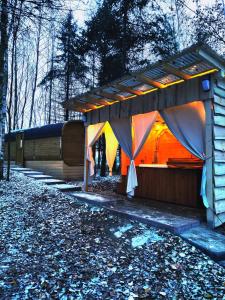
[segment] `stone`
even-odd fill
[[[181,236],[183,238],[198,248],[199,248],[211,257],[218,260],[224,260],[225,258],[225,236],[210,229],[205,226],[202,225],[195,228],[190,229],[182,233]]]

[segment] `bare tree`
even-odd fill
[[[7,32],[8,24],[8,1],[6,0],[2,0],[1,3],[1,7],[0,30],[1,37],[0,44],[0,179],[4,178],[3,177],[3,161],[4,141],[5,126],[6,116],[6,96],[7,92],[8,74],[8,36]]]
[[[35,95],[37,87],[38,72],[39,68],[40,50],[40,44],[41,34],[42,24],[42,20],[41,15],[38,22],[37,38],[36,41],[36,57],[35,68],[34,81],[32,90],[31,105],[30,112],[29,127],[31,127],[34,114],[34,107]]]

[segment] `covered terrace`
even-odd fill
[[[64,102],[65,109],[83,112],[86,117],[86,135],[84,181],[84,190],[88,191],[88,178],[94,175],[94,161],[91,148],[104,131],[106,142],[106,155],[109,168],[111,173],[119,143],[122,149],[121,168],[121,182],[118,188],[119,193],[126,193],[130,198],[134,196],[145,199],[159,201],[164,205],[171,203],[192,207],[200,207],[204,205],[209,226],[216,227],[225,222],[225,84],[224,79],[225,61],[207,46],[203,45],[196,45],[176,55],[146,68],[127,75],[115,81]]]

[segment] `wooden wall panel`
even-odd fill
[[[214,108],[213,112],[214,112],[213,116],[214,128],[213,132],[214,134],[214,146],[213,150],[214,162],[214,199],[215,227],[219,226],[223,223],[225,223],[225,84],[219,78],[214,89]]]
[[[61,158],[61,145],[61,138],[59,137],[52,137],[48,138],[44,138],[32,140],[25,140],[24,143],[24,159],[27,160],[60,160]]]
[[[16,143],[17,142],[14,141],[10,142],[10,159],[11,161],[15,161],[16,159]],[[4,159],[7,160],[8,158],[8,144],[6,141],[4,149]]]
[[[54,177],[59,179],[70,180],[83,180],[83,166],[70,166],[66,165],[62,160],[60,161],[26,161],[26,167],[43,172],[48,175],[50,175]]]
[[[205,92],[203,91],[201,85],[201,78],[195,78],[184,82],[179,84],[173,85],[164,89],[159,89],[150,93],[129,99],[121,101],[110,106],[109,120],[131,116],[138,113],[145,113],[156,110],[160,110],[169,107],[180,105],[191,102],[200,100],[204,101],[212,97],[212,90]],[[98,123],[102,120],[106,120],[108,112],[106,114],[105,108],[100,108],[87,113],[88,117],[88,125]]]
[[[83,165],[84,163],[84,138],[85,140],[84,133],[84,126],[83,122],[71,121],[67,123],[66,123],[63,128],[62,139],[62,157],[64,162],[69,166],[74,166]]]

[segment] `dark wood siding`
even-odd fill
[[[21,165],[23,165],[24,161],[24,146],[23,133],[18,133],[16,136],[16,160],[15,158],[16,164]]]
[[[69,166],[74,166],[83,165],[84,163],[84,127],[83,122],[74,121],[70,121],[65,124],[63,128],[62,137],[62,153],[63,161]]]
[[[24,158],[26,161],[29,160],[39,160],[37,161],[46,160],[61,160],[61,148],[60,150],[61,137],[51,137],[49,138],[43,138],[31,140],[25,140],[24,143]]]
[[[15,161],[16,159],[16,143],[15,141],[11,141],[10,144],[10,159],[11,161]],[[4,156],[6,161],[8,158],[8,142],[5,143],[5,147],[4,151],[5,155]]]
[[[137,167],[138,186],[135,192],[135,197],[150,199],[179,204],[191,207],[198,207],[202,206],[202,201],[200,195],[200,191],[201,177],[202,169],[191,169],[169,168],[149,168]],[[126,188],[126,180],[127,176],[122,176],[122,182],[119,187],[118,192],[125,194]]]

